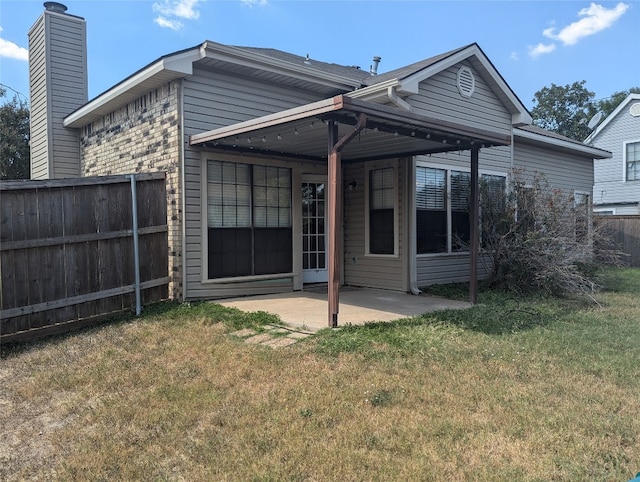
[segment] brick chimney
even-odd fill
[[[79,133],[78,129],[68,129],[63,126],[63,118],[87,102],[88,94],[86,40],[86,24],[83,18],[65,13],[68,7],[58,2],[44,2],[45,10],[29,30],[29,62],[31,118],[30,122],[31,140],[31,179],[40,179],[80,177],[80,156]]]

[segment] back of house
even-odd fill
[[[472,180],[477,176],[504,193],[513,168],[545,172],[550,183],[570,193],[590,197],[593,181],[593,158],[605,159],[608,152],[531,127],[531,115],[479,46],[473,43],[382,74],[266,48],[240,47],[207,42],[156,59],[87,103],[79,91],[63,118],[50,121],[68,136],[62,141],[37,137],[32,146],[32,161],[40,165],[36,153],[45,148],[52,152],[47,177],[75,175],[58,168],[56,162],[69,163],[61,154],[71,138],[77,145],[75,168],[81,176],[162,171],[166,173],[171,296],[178,299],[209,299],[300,290],[308,283],[329,282],[332,271],[340,284],[413,292],[428,284],[468,280],[474,275],[473,224]],[[43,36],[51,43],[46,61],[34,55],[33,73],[45,68],[36,62],[55,62],[56,30],[50,30]],[[77,66],[86,66],[86,50],[81,36],[76,42]],[[69,20],[63,8],[44,10],[44,19]],[[32,99],[56,81],[48,78],[44,84],[32,80]],[[79,29],[84,20],[73,16],[72,28]],[[477,276],[486,275],[480,265]]]

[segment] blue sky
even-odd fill
[[[215,0],[61,0],[68,8],[67,13],[83,17],[87,23],[89,98],[94,97],[142,67],[163,55],[197,45],[206,40],[232,45],[275,48],[315,59],[369,69],[373,56],[381,56],[380,73],[471,43],[477,42],[524,104],[531,109],[533,94],[544,86],[563,85],[586,79],[587,89],[595,92],[597,99],[640,85],[640,0],[625,0],[620,2],[558,1],[435,1],[419,0],[407,1]],[[10,99],[15,90],[28,97],[27,32],[44,9],[42,0],[0,0],[0,83],[7,87]]]

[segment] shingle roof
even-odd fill
[[[377,75],[365,78],[363,83],[368,86],[383,82],[394,78],[402,79],[410,76],[458,52],[467,48],[474,44],[470,44],[420,61],[402,67],[394,70]]]
[[[516,127],[516,129],[522,130],[552,138],[576,144],[580,145],[584,145],[584,143],[580,141],[570,138],[552,131],[547,130],[539,127],[535,125],[525,125]]]
[[[314,69],[323,72],[343,76],[361,82],[365,79],[371,77],[371,74],[355,66],[344,66],[339,64],[323,62],[312,58],[307,60],[307,58],[272,48],[266,48],[239,46],[233,46],[236,48],[264,55],[276,59],[300,65],[307,65],[310,69]]]
[[[402,79],[410,76],[456,53],[469,47],[474,44],[469,44],[447,52],[431,57],[397,69],[376,75],[372,75],[367,71],[355,66],[344,66],[339,64],[323,62],[312,58],[308,60],[308,66],[323,72],[341,75],[362,82],[363,86],[370,86],[395,78]],[[283,51],[271,48],[266,48],[239,46],[234,47],[296,64],[304,64],[307,58]]]

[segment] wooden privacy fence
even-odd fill
[[[636,215],[598,215],[594,218],[596,222],[604,225],[610,231],[617,246],[627,255],[624,260],[626,265],[634,267],[640,267],[640,216]]]
[[[39,181],[0,181],[0,342],[22,340],[64,331],[94,322],[97,318],[110,313],[136,308],[136,301],[147,303],[168,298],[168,253],[165,182],[165,173],[137,174],[133,183],[130,175]],[[132,201],[134,191],[136,195],[135,211]],[[137,213],[137,231],[133,226]],[[133,250],[138,245],[138,256]]]

